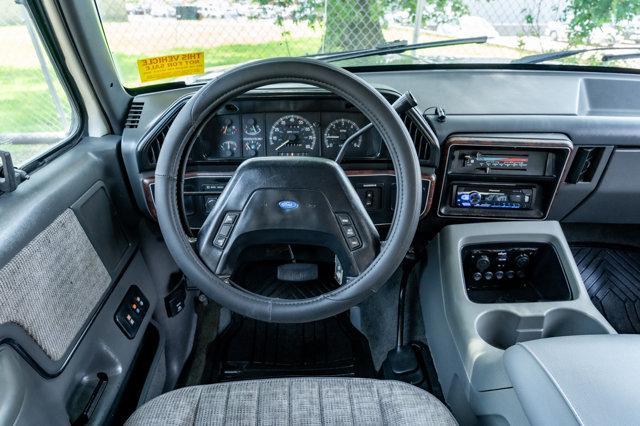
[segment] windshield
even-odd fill
[[[640,1],[562,0],[244,0],[233,1],[219,0],[204,1],[182,0],[96,0],[109,46],[123,85],[133,87],[176,81],[191,83],[212,77],[230,66],[257,59],[282,56],[314,56],[332,53],[375,48],[401,43],[411,44],[483,36],[488,38],[486,43],[439,45],[401,52],[393,51],[335,61],[338,66],[415,64],[507,64],[532,55],[568,50],[581,50],[577,54],[534,61],[562,65],[581,65],[640,69]],[[593,47],[612,48],[605,50],[589,50]]]

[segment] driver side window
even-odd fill
[[[38,31],[32,20],[26,7],[13,0],[0,0],[0,56],[2,60],[0,67],[0,150],[11,153],[14,165],[19,168],[63,141],[75,130],[76,115],[68,96],[51,61],[47,47],[42,42]]]

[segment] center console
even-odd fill
[[[455,135],[448,139],[445,148],[444,180],[440,196],[438,214],[443,217],[513,218],[514,219],[542,219],[546,217],[560,182],[564,175],[573,146],[570,140],[562,135],[551,134],[519,135],[490,134],[476,135]]]
[[[559,223],[550,221],[511,221],[477,223],[446,226],[430,243],[428,249],[429,262],[421,277],[420,295],[426,335],[446,400],[460,424],[529,424],[505,369],[503,359],[505,350],[518,343],[551,337],[585,335],[616,334],[612,328],[591,302]]]

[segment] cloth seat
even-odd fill
[[[438,399],[421,389],[402,382],[367,379],[343,378],[283,378],[233,382],[189,387],[176,390],[159,396],[140,407],[128,420],[126,425],[207,425],[211,424],[292,425],[364,424],[425,425],[457,425],[450,412]]]

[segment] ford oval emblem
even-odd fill
[[[299,206],[298,202],[291,200],[283,200],[278,203],[278,206],[283,210],[290,210],[298,208]]]

